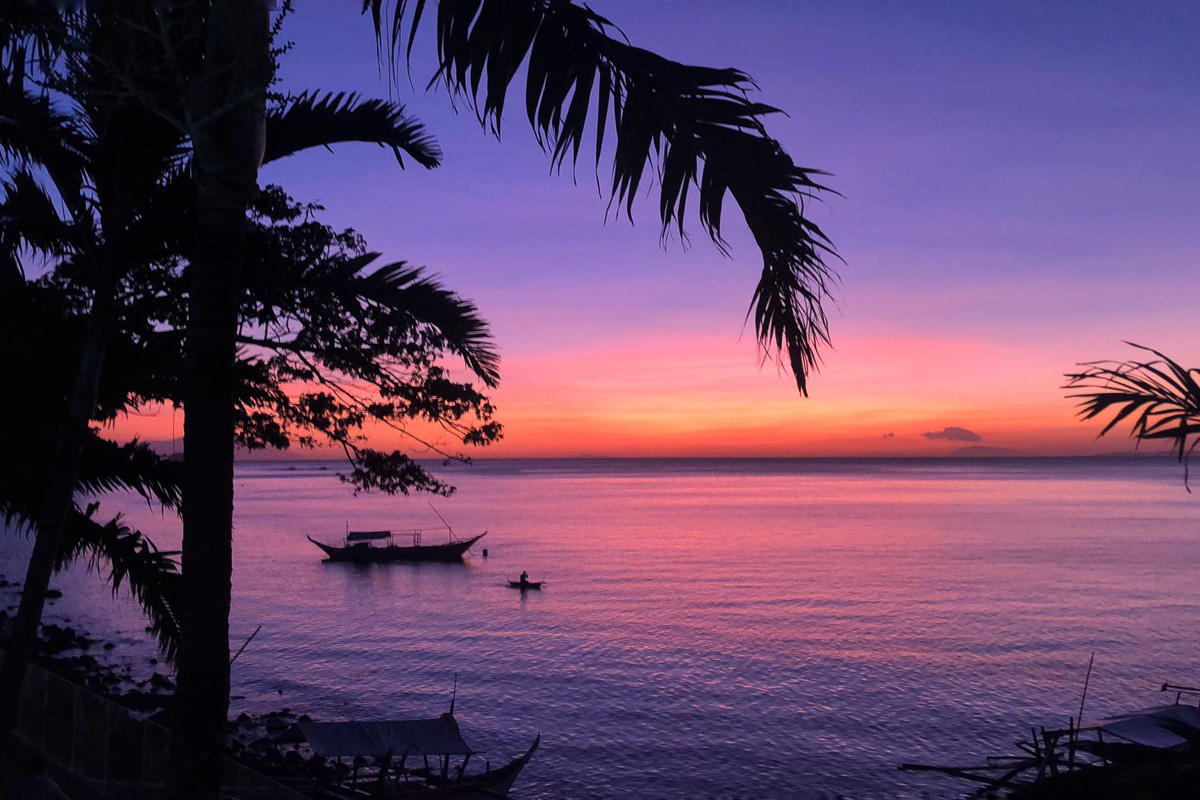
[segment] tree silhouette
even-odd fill
[[[33,13],[28,34],[11,24],[27,6],[21,3],[0,31],[0,93],[5,111],[0,129],[0,150],[10,167],[5,183],[4,231],[0,237],[10,290],[20,292],[21,248],[52,257],[63,257],[63,271],[73,273],[76,286],[88,307],[81,342],[66,389],[43,492],[38,492],[34,522],[37,532],[18,611],[0,677],[0,737],[7,741],[51,575],[60,558],[66,528],[78,511],[73,500],[100,390],[108,341],[118,320],[117,288],[134,245],[129,235],[138,214],[137,199],[145,196],[145,182],[155,180],[172,156],[173,142],[154,135],[161,125],[139,105],[113,98],[113,73],[105,69],[80,70],[79,53],[114,55],[119,52],[111,32],[102,25],[80,25],[76,30],[77,50],[65,48],[66,36],[45,37],[50,22],[83,21],[88,16],[67,11],[59,18]],[[74,90],[74,114],[62,112],[55,102],[55,93],[68,86]],[[64,44],[61,60],[52,48]],[[57,199],[66,213],[57,214]]]
[[[444,1],[437,7],[438,78],[474,108],[481,122],[498,131],[508,88],[524,72],[527,116],[555,166],[577,158],[589,123],[595,132],[595,161],[603,163],[605,140],[612,142],[611,200],[629,213],[648,169],[660,179],[659,214],[665,233],[675,226],[683,237],[687,204],[694,188],[698,221],[720,249],[726,195],[736,202],[763,257],[762,271],[750,305],[760,346],[790,363],[802,394],[829,334],[823,308],[833,276],[824,259],[833,252],[827,236],[804,214],[805,202],[823,194],[818,171],[800,167],[766,131],[762,118],[776,110],[748,99],[752,84],[741,71],[683,65],[625,43],[602,16],[565,0],[481,0],[467,3]],[[120,88],[181,130],[191,145],[190,174],[197,194],[193,226],[196,244],[188,263],[188,332],[183,385],[186,451],[182,613],[183,643],[179,661],[180,729],[191,734],[197,759],[181,773],[180,791],[191,795],[216,795],[216,760],[228,703],[228,618],[231,568],[232,472],[238,366],[238,311],[245,264],[247,213],[256,191],[257,169],[268,149],[266,109],[271,77],[271,26],[268,0],[196,0],[154,6],[153,18],[135,19],[125,32],[150,69],[141,77],[125,53],[113,54],[114,73],[126,80]],[[372,16],[380,42],[395,59],[410,54],[428,3],[397,1],[388,21],[383,0],[365,0],[362,10]]]
[[[268,187],[256,198],[247,257],[253,268],[241,311],[244,347],[239,363],[237,442],[246,448],[336,445],[349,452],[351,463],[345,479],[360,489],[451,491],[401,451],[379,452],[365,446],[360,428],[370,419],[407,434],[406,422],[417,418],[440,425],[460,443],[487,444],[500,435],[487,399],[470,384],[452,381],[442,361],[457,354],[476,373],[494,382],[496,362],[487,327],[473,308],[418,269],[399,263],[376,267],[360,236],[318,223],[319,206],[299,204],[277,187]],[[0,514],[18,530],[33,532],[48,473],[52,472],[63,403],[89,311],[70,282],[55,272],[0,295],[0,371],[22,376],[26,391],[0,394],[0,416],[23,421],[8,434],[10,458],[0,462]],[[106,561],[114,592],[127,585],[149,616],[163,653],[173,659],[179,642],[175,609],[179,580],[173,553],[160,553],[149,539],[123,525],[119,517],[99,523],[94,500],[111,491],[135,492],[173,512],[179,509],[181,462],[163,459],[143,443],[115,444],[93,427],[84,441],[73,506],[69,512],[54,570],[82,557]],[[140,320],[136,335],[119,322],[106,348],[106,365],[93,421],[104,423],[150,402],[177,402],[186,308],[181,266],[168,259],[154,270],[137,270],[139,284],[122,282],[123,318]],[[185,228],[166,225],[160,229],[167,250],[178,250],[185,242],[172,239]],[[376,395],[366,402],[353,394],[364,382],[376,386]],[[159,203],[160,220],[187,217],[187,207],[168,211]],[[297,382],[315,383],[319,389],[295,390]],[[455,452],[440,447],[441,456],[456,457]]]
[[[86,327],[85,312],[70,302],[68,289],[44,279],[0,295],[0,372],[22,376],[23,391],[0,393],[0,417],[21,422],[11,426],[6,435],[8,457],[0,462],[0,514],[13,530],[36,535],[48,478],[54,469],[65,402]],[[105,439],[93,427],[83,441],[72,506],[67,511],[61,543],[53,559],[54,572],[83,557],[98,571],[107,571],[114,594],[125,586],[143,607],[164,653],[172,658],[178,645],[178,626],[173,605],[179,591],[175,553],[160,552],[148,538],[126,526],[118,515],[102,522],[97,499],[112,491],[134,492],[172,511],[179,507],[181,464],[165,460],[138,441],[120,445]],[[101,384],[98,416],[116,413],[112,387]],[[109,363],[121,362],[122,354],[109,352]]]
[[[14,709],[51,573],[70,558],[108,548],[114,589],[124,581],[148,609],[169,655],[181,642],[183,595],[171,559],[116,519],[100,524],[93,505],[81,510],[72,499],[78,490],[132,486],[130,472],[87,478],[88,456],[102,444],[88,424],[144,402],[178,402],[189,312],[183,272],[196,252],[194,222],[200,200],[189,172],[193,144],[158,105],[170,94],[154,84],[153,57],[132,58],[128,35],[139,18],[101,8],[50,19],[61,26],[55,41],[62,48],[27,71],[30,36],[5,29],[3,93],[7,112],[0,116],[0,152],[7,154],[0,228],[0,261],[6,283],[5,299],[24,309],[55,292],[59,308],[41,310],[78,335],[66,346],[41,352],[34,371],[22,370],[9,358],[14,374],[38,375],[75,359],[80,365],[73,380],[47,382],[73,401],[39,404],[49,415],[28,431],[44,435],[29,451],[47,456],[53,469],[24,471],[57,488],[46,492],[15,479],[0,485],[4,512],[32,524],[37,536],[0,693],[5,708]],[[417,269],[395,265],[378,268],[358,237],[314,222],[315,207],[301,207],[277,189],[260,195],[244,252],[261,273],[236,299],[242,329],[270,336],[245,348],[235,363],[236,436],[249,446],[333,441],[357,461],[348,478],[361,486],[450,491],[402,453],[375,452],[363,446],[357,429],[370,418],[404,429],[404,420],[420,416],[480,445],[500,436],[489,402],[468,383],[452,381],[438,361],[442,355],[459,355],[480,382],[495,385],[496,360],[487,329],[473,308]],[[306,95],[276,99],[266,121],[276,143],[266,157],[280,158],[304,148],[346,141],[373,141],[424,165],[437,163],[437,145],[395,104],[352,97]],[[374,380],[393,400],[356,407],[315,392],[295,397],[281,384],[301,374],[295,359],[306,360],[305,374],[331,390],[350,380]],[[314,318],[329,328],[322,336],[285,340],[277,335],[284,320],[293,331]],[[54,263],[53,273],[39,284],[27,282],[26,261]],[[178,509],[178,484],[167,505]],[[367,319],[370,330],[354,332]]]

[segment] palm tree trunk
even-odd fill
[[[229,616],[231,594],[235,376],[237,326],[247,207],[255,189],[265,123],[265,97],[270,75],[269,0],[219,0],[210,11],[205,63],[191,108],[194,176],[197,190],[196,245],[188,266],[189,306],[184,387],[185,408],[181,628],[175,709],[178,748],[177,795],[191,797],[218,796],[230,687]]]
[[[189,268],[190,297],[184,392],[184,448],[181,641],[177,662],[176,724],[189,760],[180,771],[184,786],[202,796],[219,788],[219,782],[204,790],[204,782],[218,779],[229,700],[229,654],[228,635],[232,566],[233,455],[234,335],[236,331],[244,210],[237,214],[236,199],[220,198],[215,186],[201,189],[198,213],[199,245]]]
[[[115,287],[106,273],[97,287],[64,425],[58,439],[54,464],[35,524],[36,534],[17,613],[0,674],[0,743],[7,744],[14,728],[23,682],[37,637],[49,583],[62,542],[65,522],[72,507],[82,452],[96,404],[107,341],[113,318]],[[12,752],[6,745],[3,751]]]

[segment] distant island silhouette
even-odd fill
[[[951,452],[949,455],[955,457],[1029,457],[1029,454],[1019,450],[1001,447],[978,445],[972,445],[959,448]]]

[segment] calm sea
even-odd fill
[[[901,761],[972,763],[1010,747],[1032,724],[1062,726],[1077,710],[1089,655],[1096,652],[1087,717],[1154,704],[1161,682],[1200,683],[1200,499],[1184,492],[1180,467],[1165,460],[816,461],[500,461],[446,470],[459,492],[434,504],[460,534],[489,531],[463,565],[326,565],[304,535],[338,542],[346,529],[433,527],[439,523],[426,498],[356,497],[334,477],[339,464],[245,464],[238,468],[233,623],[236,645],[261,623],[262,631],[234,666],[235,712],[289,708],[325,720],[434,716],[446,710],[457,674],[457,714],[467,739],[496,764],[524,750],[539,731],[544,742],[513,794],[522,798],[706,797],[722,798],[951,797],[963,793],[948,778],[895,771]],[[153,649],[127,604],[111,600],[101,580],[77,571],[54,582],[67,593],[50,614],[119,643],[109,657],[147,674]],[[111,503],[169,547],[178,543],[178,523],[132,498]],[[20,580],[22,544],[9,535],[1,544],[5,576]],[[545,590],[523,595],[504,584],[525,569]]]

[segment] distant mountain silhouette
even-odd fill
[[[1018,450],[1007,448],[988,446],[976,445],[959,448],[951,452],[950,455],[956,457],[1026,457],[1028,454]]]

